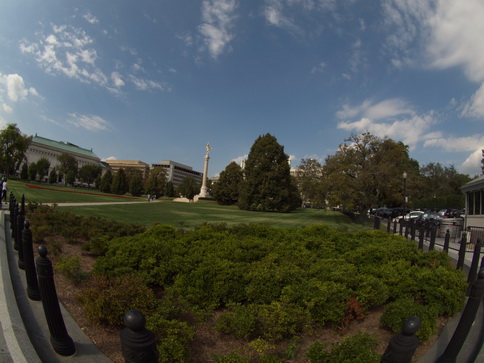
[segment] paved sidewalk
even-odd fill
[[[16,252],[13,248],[13,242],[10,237],[9,213],[4,208],[0,213],[0,323],[1,327],[0,334],[0,363],[21,362],[35,363],[39,362],[58,363],[70,362],[89,363],[107,363],[111,362],[89,339],[61,304],[61,310],[68,333],[75,343],[76,353],[70,357],[62,357],[54,351],[50,342],[50,334],[43,309],[42,302],[29,300],[26,291],[27,284],[24,271],[17,267],[18,260]]]

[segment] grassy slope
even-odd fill
[[[291,213],[265,213],[244,211],[235,206],[221,206],[212,201],[200,201],[196,203],[186,203],[164,200],[151,203],[97,205],[88,206],[62,207],[76,214],[88,216],[97,216],[126,223],[134,223],[147,226],[157,223],[169,224],[178,227],[191,227],[205,222],[214,223],[226,223],[230,225],[244,223],[264,223],[279,227],[289,227],[316,224],[324,224],[333,227],[351,230],[363,228],[354,224],[345,216],[336,212],[308,209],[299,209]],[[57,203],[106,202],[113,203],[117,202],[136,201],[145,202],[144,198],[129,199],[121,198],[93,190],[85,190],[76,188],[54,187],[44,184],[28,183],[17,181],[9,181],[9,187],[18,199],[25,194],[26,201],[42,203]],[[29,188],[27,184],[56,189],[56,191],[43,189]],[[78,193],[82,191],[101,194],[101,195],[84,194]]]

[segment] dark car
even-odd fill
[[[412,211],[412,209],[408,208],[395,208],[392,210],[391,217],[392,219],[399,218],[400,218],[406,215]]]

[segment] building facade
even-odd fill
[[[89,164],[102,166],[99,157],[90,149],[85,149],[71,143],[62,141],[56,141],[39,136],[36,134],[32,139],[31,143],[25,154],[27,165],[38,162],[42,158],[47,159],[50,163],[49,172],[59,164],[58,158],[61,154],[66,153],[72,156],[77,160],[79,168]]]
[[[113,173],[116,173],[119,169],[123,168],[125,170],[128,168],[132,168],[138,170],[139,170],[143,173],[143,177],[147,177],[146,176],[150,168],[150,165],[144,162],[137,160],[106,160],[105,163],[108,164]]]
[[[185,177],[192,177],[195,181],[201,185],[203,180],[203,173],[193,170],[192,167],[169,160],[163,160],[157,164],[151,164],[151,168],[162,167],[166,171],[166,175],[167,181],[172,182],[175,190]]]
[[[464,185],[461,189],[465,193],[466,207],[466,214],[465,223],[466,227],[469,226],[480,227],[484,227],[484,175],[482,175],[477,178],[471,181]]]

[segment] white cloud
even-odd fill
[[[423,65],[438,69],[446,69],[454,67],[461,67],[470,81],[478,83],[480,87],[466,106],[463,115],[484,118],[484,43],[481,38],[484,33],[484,5],[483,1],[470,0],[464,1],[442,0],[433,1],[427,0],[384,0],[382,5],[389,35],[387,41],[387,45],[394,55],[393,65],[400,67],[410,64],[417,66]]]
[[[236,164],[241,165],[248,159],[248,154],[244,154],[246,155],[239,156],[231,160],[231,162],[235,162]]]
[[[124,86],[125,84],[121,76],[118,72],[112,72],[111,74],[111,78],[115,86],[115,87],[120,88]]]
[[[99,23],[99,20],[93,15],[89,12],[83,16],[84,19],[90,23],[93,24]]]
[[[103,161],[113,160],[117,160],[117,157],[113,156],[111,156],[106,158],[100,159]]]
[[[404,101],[400,99],[389,99],[376,103],[366,99],[362,104],[353,107],[348,105],[344,105],[342,110],[337,113],[337,117],[346,121],[340,121],[337,126],[340,129],[351,131],[355,131],[359,133],[365,132],[369,132],[381,138],[387,137],[397,140],[401,140],[411,148],[415,148],[418,143],[433,138],[441,137],[441,133],[437,131],[430,132],[430,128],[438,122],[433,112],[429,112],[425,114],[419,115]]]
[[[169,91],[171,89],[166,85],[164,85],[158,82],[151,80],[144,79],[131,75],[130,74],[129,79],[135,86],[138,90],[142,90],[144,91],[154,89],[165,90]]]
[[[15,102],[26,99],[30,95],[41,97],[38,93],[35,88],[31,87],[27,88],[23,79],[23,77],[18,74],[0,74],[0,95],[5,91],[9,100]]]
[[[106,130],[111,125],[108,121],[96,115],[83,115],[75,113],[70,113],[69,116],[70,118],[66,121],[70,124],[74,126],[83,128],[90,131],[95,131]]]
[[[13,112],[13,109],[8,105],[4,103],[2,105],[2,110],[3,108],[4,112],[9,114]]]
[[[202,19],[203,23],[198,27],[198,29],[203,38],[205,44],[208,48],[210,55],[215,59],[223,53],[229,43],[233,40],[234,36],[231,31],[235,17],[235,11],[237,7],[237,4],[235,0],[204,0],[202,4]]]
[[[2,129],[2,130],[6,128],[8,124],[8,123],[5,119],[0,116],[0,129]]]
[[[482,167],[481,161],[483,157],[482,153],[482,149],[477,149],[471,154],[469,156],[460,166],[459,169],[462,172],[467,174],[471,176],[483,174],[482,173],[481,165]]]

